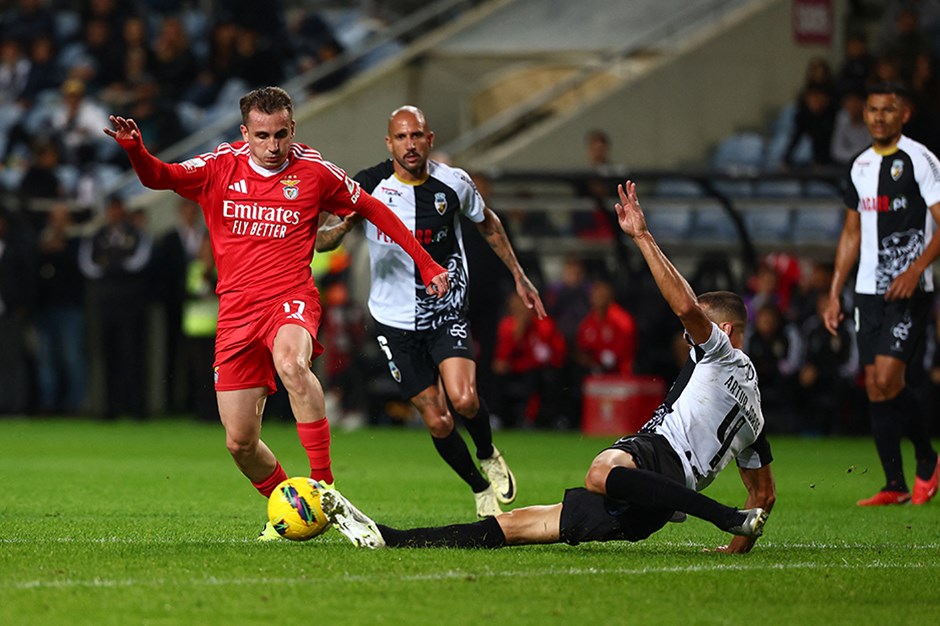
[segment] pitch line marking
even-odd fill
[[[560,568],[520,571],[462,571],[446,570],[441,572],[398,577],[401,581],[412,582],[489,578],[539,578],[559,576],[592,576],[601,575],[642,576],[653,574],[686,573],[696,573],[722,571],[777,571],[815,569],[822,567],[829,569],[862,570],[890,569],[921,570],[940,568],[940,563],[888,563],[875,561],[862,565],[841,564],[821,564],[813,562],[785,564],[741,564],[725,563],[709,565],[627,568]],[[384,576],[346,574],[325,578],[262,578],[258,579],[209,577],[201,579],[179,580],[151,579],[112,579],[94,578],[86,580],[38,580],[7,583],[0,583],[0,589],[12,590],[94,588],[159,587],[171,585],[231,586],[254,586],[260,584],[292,585],[333,582],[373,582],[385,580]]]
[[[165,545],[249,544],[256,545],[256,538],[217,538],[182,540],[169,538],[152,538],[142,539],[127,537],[110,536],[93,538],[83,537],[79,538],[65,537],[45,538],[41,540],[10,537],[0,538],[0,544],[37,544],[47,545],[51,543],[66,544],[92,544]],[[831,550],[850,549],[878,550],[884,549],[925,550],[940,550],[940,543],[915,544],[895,543],[805,542],[777,542],[769,540],[762,540],[757,543],[757,548]],[[680,541],[660,542],[647,542],[647,546],[714,549],[714,544],[699,543],[690,541]],[[335,536],[331,538],[323,537],[330,543],[346,544],[345,540]]]

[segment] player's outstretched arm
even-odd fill
[[[760,508],[769,514],[774,505],[776,499],[774,478],[769,464],[756,469],[739,468],[739,473],[748,493],[744,509]],[[736,536],[728,544],[715,549],[716,552],[731,554],[740,554],[749,552],[758,538],[740,536]]]
[[[207,168],[203,167],[188,168],[178,164],[167,164],[149,153],[143,143],[141,132],[134,119],[111,115],[109,119],[113,128],[104,128],[103,132],[117,141],[127,153],[131,164],[143,185],[152,189],[168,189],[177,190],[183,187],[197,188],[202,185],[207,174]]]
[[[859,256],[861,237],[861,221],[860,214],[855,209],[847,209],[843,228],[838,242],[832,278],[829,289],[829,298],[826,308],[823,313],[823,321],[826,328],[834,337],[838,334],[838,328],[844,318],[841,302],[841,293],[847,279]]]
[[[534,310],[539,319],[546,317],[546,312],[538,291],[529,279],[520,265],[509,240],[498,216],[490,208],[484,207],[484,220],[476,225],[480,233],[514,277],[517,293],[528,308]]]
[[[648,265],[660,291],[695,343],[700,344],[706,342],[712,331],[711,322],[699,304],[692,288],[658,246],[648,228],[636,192],[636,184],[629,180],[624,184],[618,185],[619,203],[615,204],[619,225],[622,231],[630,237],[642,254]]]
[[[352,230],[356,225],[362,222],[363,218],[357,214],[351,214],[342,218],[331,215],[328,219],[318,230],[316,244],[315,248],[317,252],[326,252],[336,249],[342,242],[346,234]]]

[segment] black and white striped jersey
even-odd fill
[[[405,330],[430,330],[461,317],[466,313],[469,279],[460,226],[460,213],[477,224],[484,220],[484,202],[468,175],[463,170],[429,160],[429,177],[421,183],[404,182],[395,175],[392,160],[358,172],[354,179],[370,194],[384,203],[403,221],[434,260],[449,272],[450,290],[440,299],[427,293],[413,260],[393,241],[369,222],[365,221],[365,233],[370,253],[371,283],[368,306],[373,317],[382,324]]]
[[[940,168],[936,157],[923,145],[903,135],[894,150],[881,154],[872,146],[860,154],[852,163],[844,198],[846,206],[859,212],[861,219],[861,242],[855,291],[861,294],[884,294],[894,279],[906,269],[922,253],[934,234],[935,225],[928,207],[940,201]],[[929,293],[934,290],[932,269],[928,267],[922,275],[920,287]]]
[[[711,335],[703,344],[692,346],[689,359],[652,418],[642,427],[640,432],[655,433],[665,437],[681,459],[688,487],[700,492],[735,458],[740,467],[753,470],[767,465],[772,459],[769,443],[763,433],[765,423],[761,408],[757,374],[751,360],[743,351],[733,348],[729,337],[713,322]]]

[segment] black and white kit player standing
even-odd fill
[[[519,263],[497,215],[487,207],[466,172],[429,159],[434,137],[421,110],[404,105],[389,116],[386,144],[392,158],[358,173],[354,178],[367,191],[387,205],[412,231],[430,255],[449,271],[451,290],[441,299],[428,298],[415,282],[418,277],[413,261],[401,253],[387,235],[366,221],[365,234],[370,253],[371,275],[369,310],[376,323],[378,344],[387,359],[390,374],[398,384],[402,398],[409,399],[420,412],[439,454],[475,493],[477,514],[482,517],[500,514],[499,502],[510,503],[516,498],[515,479],[493,441],[488,408],[478,395],[473,341],[467,316],[469,278],[460,227],[460,214],[476,224],[479,231],[513,275],[517,293],[540,318],[546,315],[539,295]],[[334,219],[321,226],[317,239],[317,251],[332,250],[361,218],[350,216],[342,220]],[[454,415],[461,415],[476,448],[476,455],[486,476],[477,468],[464,441],[455,428]]]
[[[770,447],[765,435],[756,370],[742,348],[747,315],[742,298],[732,292],[713,292],[697,295],[660,249],[649,232],[632,181],[618,188],[621,201],[616,207],[620,229],[630,237],[641,252],[664,298],[684,325],[691,346],[688,361],[652,419],[635,435],[623,437],[595,457],[585,478],[585,488],[568,489],[559,504],[521,508],[480,522],[442,527],[399,530],[376,524],[337,492],[324,493],[324,511],[342,533],[360,547],[498,547],[521,544],[621,540],[640,541],[660,529],[680,512],[704,519],[736,537],[716,551],[730,553],[747,553],[753,546],[776,499]],[[700,493],[734,459],[747,492],[744,511],[725,506]]]
[[[873,496],[857,502],[860,507],[907,503],[923,504],[936,495],[940,462],[930,441],[924,408],[905,382],[906,368],[923,343],[935,284],[931,265],[940,253],[940,238],[933,236],[940,217],[940,166],[937,159],[925,146],[901,134],[910,113],[907,97],[900,85],[882,84],[869,89],[863,116],[874,143],[852,161],[845,197],[846,215],[837,250],[824,323],[834,336],[843,317],[841,291],[856,261],[858,265],[855,287],[855,317],[859,354],[864,373],[873,436],[886,479],[885,487]],[[900,445],[902,433],[913,441],[917,465],[913,498],[903,474]]]

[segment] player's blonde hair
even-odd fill
[[[269,116],[282,110],[287,110],[291,118],[293,117],[293,102],[291,96],[282,88],[275,86],[268,86],[255,89],[249,92],[240,99],[240,108],[243,122],[247,127],[250,111],[256,110]]]

